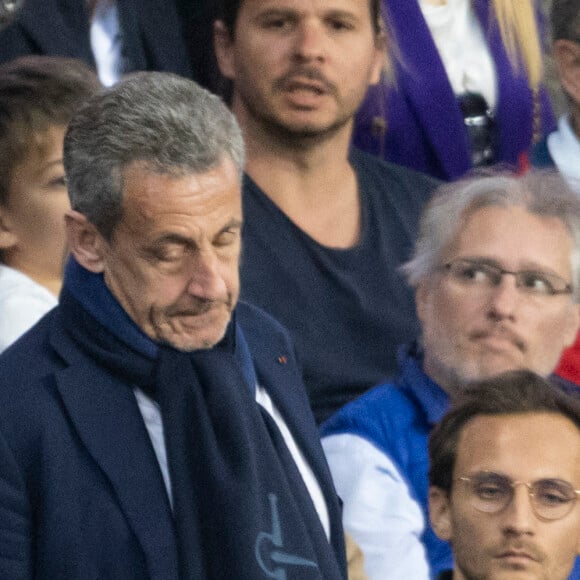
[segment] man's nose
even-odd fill
[[[503,519],[503,527],[504,533],[514,535],[529,535],[533,533],[536,517],[533,510],[528,489],[524,484],[515,486],[512,500],[502,513]]]
[[[489,308],[489,315],[498,319],[513,319],[518,306],[522,298],[520,290],[517,286],[515,277],[509,273],[503,275],[497,285],[490,289]]]
[[[295,52],[298,57],[306,61],[321,60],[324,58],[324,31],[321,24],[316,22],[307,21],[302,23],[297,29],[295,47]]]
[[[216,300],[223,299],[227,294],[227,288],[218,257],[212,249],[208,249],[198,253],[192,261],[190,278],[187,290],[190,295],[200,298],[210,300]]]

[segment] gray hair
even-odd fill
[[[580,196],[573,192],[562,177],[555,171],[531,170],[523,175],[500,173],[470,177],[440,186],[435,192],[423,212],[421,219],[413,257],[400,269],[406,274],[409,284],[413,287],[439,269],[446,250],[462,229],[469,216],[478,210],[487,207],[521,207],[535,216],[559,219],[567,229],[573,239],[573,249],[571,257],[573,295],[576,302],[580,302]]]
[[[551,17],[552,39],[555,40],[563,39],[575,42],[580,43],[580,0],[552,0]]]
[[[86,216],[106,239],[110,239],[116,226],[122,218],[123,194],[123,169],[132,162],[143,161],[153,172],[166,173],[178,176],[205,172],[217,166],[229,157],[237,168],[241,179],[244,163],[244,147],[241,131],[233,115],[219,98],[191,81],[169,73],[140,72],[129,76],[123,81],[109,89],[100,92],[88,101],[73,118],[69,125],[64,144],[64,164],[67,177],[71,206]]]

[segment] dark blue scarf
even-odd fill
[[[335,580],[343,577],[306,487],[274,421],[255,401],[255,373],[243,333],[233,316],[223,340],[215,348],[186,353],[153,342],[132,321],[106,287],[102,276],[90,273],[71,260],[68,265],[60,301],[65,327],[82,349],[131,388],[137,386],[157,400],[162,414],[173,500],[173,518],[183,580],[253,580],[266,579]]]

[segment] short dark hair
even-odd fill
[[[221,0],[221,8],[219,11],[219,19],[223,21],[231,36],[234,36],[235,28],[240,8],[243,0]],[[375,34],[377,35],[381,34],[383,30],[383,26],[380,5],[380,0],[369,0],[370,13]]]
[[[579,0],[552,0],[551,17],[552,39],[557,40],[563,39],[575,42],[580,44],[580,4]]]
[[[0,204],[6,203],[14,166],[21,162],[36,142],[34,138],[44,133],[52,126],[66,126],[81,103],[101,87],[96,75],[85,63],[80,60],[60,57],[38,56],[25,56],[0,65]]]
[[[429,477],[430,485],[440,488],[449,494],[452,488],[453,476],[460,436],[464,428],[469,421],[478,416],[536,413],[554,413],[570,419],[580,431],[580,400],[566,393],[556,385],[553,379],[542,377],[528,370],[518,370],[504,373],[492,378],[473,383],[457,397],[451,409],[432,432],[429,441],[429,454],[430,462]]]

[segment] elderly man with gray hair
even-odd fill
[[[322,426],[323,444],[339,494],[344,502],[343,523],[364,551],[368,575],[374,580],[424,580],[453,567],[450,545],[437,538],[428,524],[428,435],[449,408],[450,401],[472,381],[484,379],[509,370],[528,369],[545,376],[553,372],[563,349],[574,340],[580,321],[580,198],[570,191],[562,178],[554,173],[531,172],[522,176],[498,174],[474,177],[442,186],[424,210],[414,256],[404,267],[410,284],[415,288],[418,314],[422,325],[421,343],[402,348],[400,355],[400,375],[394,383],[379,386],[343,408]],[[571,578],[580,579],[580,565]]]
[[[295,578],[318,580],[346,578],[344,542],[338,502],[295,358],[294,348],[285,330],[264,312],[239,302],[238,263],[242,222],[241,195],[244,149],[239,125],[220,99],[187,80],[169,74],[141,73],[92,98],[73,118],[65,138],[64,159],[72,208],[65,217],[70,254],[59,305],[0,357],[0,578],[161,580]]]

